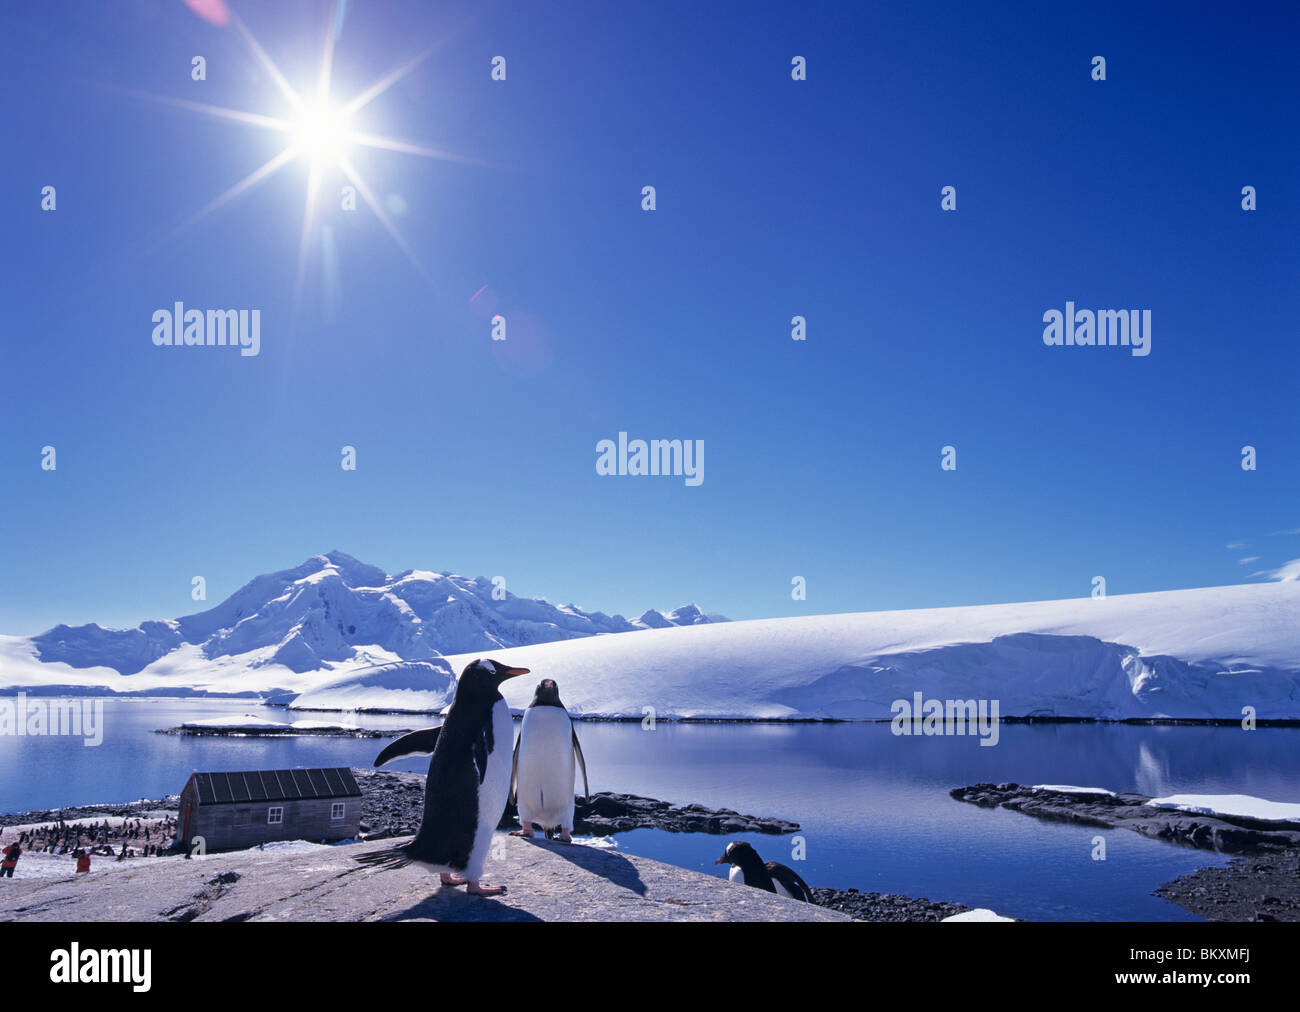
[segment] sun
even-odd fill
[[[284,148],[173,229],[168,239],[264,182],[292,162],[302,161],[307,167],[296,284],[294,288],[295,315],[300,299],[311,246],[318,227],[324,175],[337,172],[362,200],[421,276],[430,281],[429,275],[388,214],[381,200],[351,161],[354,150],[375,149],[434,159],[483,164],[456,154],[398,138],[367,131],[360,121],[364,108],[432,54],[435,44],[393,69],[340,105],[331,100],[333,55],[347,5],[335,0],[327,25],[324,49],[314,87],[294,88],[234,11],[229,11],[229,24],[245,41],[263,70],[287,103],[288,115],[280,116],[128,90],[130,94],[242,125],[280,134],[285,138]]]
[[[292,121],[291,133],[293,145],[299,155],[309,161],[314,169],[337,165],[346,159],[351,143],[351,132],[348,122],[349,117],[340,109],[326,101],[304,104]]]

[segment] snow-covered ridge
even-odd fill
[[[997,699],[1002,717],[1241,719],[1248,705],[1258,719],[1300,719],[1300,583],[1286,582],[1016,604],[759,620],[649,631],[635,637],[603,637],[513,649],[493,654],[502,662],[530,667],[536,677],[555,677],[568,709],[580,715],[639,717],[652,710],[658,718],[819,719],[889,719],[893,702],[920,692],[928,699]],[[506,683],[504,693],[512,706],[526,705],[534,679],[527,686]],[[456,671],[472,657],[464,655],[447,658]]]
[[[270,692],[299,708],[439,711],[453,698],[456,674],[482,653],[533,670],[532,676],[505,683],[504,692],[512,707],[525,707],[539,678],[555,677],[566,705],[577,716],[745,719],[890,719],[893,702],[920,692],[927,700],[997,700],[1001,717],[1241,719],[1247,706],[1257,719],[1300,719],[1300,582],[1293,581],[1122,596],[955,608],[816,616],[651,628],[632,635],[592,635],[516,646],[474,645],[447,657],[403,654],[431,647],[405,625],[409,640],[395,640],[381,624],[362,627],[341,641],[349,656],[300,671],[283,663],[284,644],[304,640],[318,658],[333,656],[315,625],[299,622],[285,639],[239,653],[207,653],[204,644],[184,643],[130,676],[105,667],[79,669],[39,658],[34,640],[0,636],[0,684],[63,689],[106,686],[116,691]],[[421,625],[437,625],[415,588],[430,588],[426,574],[402,574],[385,589],[410,608]],[[270,622],[260,609],[227,626],[205,613],[175,624],[213,630],[214,643],[244,642],[243,621]],[[311,588],[351,587],[347,577],[314,567],[309,582],[274,596],[300,599]],[[329,603],[330,621],[351,622],[350,595],[307,599]],[[260,585],[217,607],[238,611],[276,588]],[[323,622],[325,603],[305,612]],[[578,621],[592,622],[593,616],[572,611]],[[539,604],[516,599],[520,611]],[[446,578],[439,592],[460,578]]]
[[[586,636],[723,621],[720,616],[705,616],[694,604],[668,613],[648,610],[635,620],[520,597],[495,587],[489,579],[411,570],[393,576],[338,551],[308,559],[298,567],[256,577],[224,601],[207,611],[173,620],[147,622],[128,630],[105,629],[95,624],[72,627],[61,625],[30,639],[38,661],[80,669],[102,667],[126,676],[141,672],[184,647],[195,646],[206,660],[244,656],[247,666],[280,665],[298,673],[389,658],[424,661],[445,654],[531,644]],[[366,647],[382,657],[361,656]]]

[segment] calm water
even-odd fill
[[[981,781],[1078,784],[1157,795],[1178,792],[1241,793],[1300,803],[1300,730],[1090,725],[1003,725],[999,745],[985,748],[969,737],[894,737],[886,724],[787,725],[661,724],[652,733],[635,724],[579,724],[593,791],[614,790],[792,819],[802,824],[806,860],[792,861],[791,838],[749,836],[763,857],[790,863],[811,883],[950,899],[1029,919],[1190,920],[1182,910],[1148,894],[1162,881],[1227,858],[1149,840],[1126,831],[1106,832],[1107,861],[1091,860],[1093,830],[1046,823],[1014,813],[981,809],[949,799],[949,788]],[[78,739],[0,737],[0,812],[176,794],[192,770],[370,764],[384,741],[316,738],[263,739],[193,738],[149,733],[187,719],[248,713],[283,721],[287,712],[239,701],[105,700],[105,738],[101,747],[84,747]],[[616,837],[621,849],[714,874],[726,837],[638,831]],[[361,724],[381,729],[420,726],[421,718],[364,715]],[[391,768],[423,772],[428,760],[412,759]]]

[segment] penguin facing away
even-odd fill
[[[787,866],[774,861],[763,862],[757,852],[749,843],[742,841],[732,841],[726,848],[723,855],[715,861],[715,865],[730,864],[729,880],[806,902],[812,902],[811,890],[800,876]]]
[[[443,885],[468,884],[468,892],[477,895],[497,895],[506,888],[483,885],[481,878],[491,838],[505,808],[511,777],[511,762],[508,749],[513,736],[512,715],[498,688],[506,679],[529,673],[527,668],[513,668],[489,659],[476,659],[464,669],[457,684],[455,697],[442,726],[413,732],[389,744],[375,760],[376,768],[397,757],[431,753],[422,823],[415,837],[403,846],[358,857],[359,862],[387,868],[414,862],[440,872]]]
[[[561,842],[570,843],[574,820],[575,759],[583,774],[584,797],[590,796],[585,761],[572,719],[560,700],[557,682],[545,678],[537,686],[534,697],[525,711],[519,735],[515,745],[511,782],[511,798],[517,803],[521,828],[511,835],[532,838],[535,826],[541,827],[549,838],[557,826]]]

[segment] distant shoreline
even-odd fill
[[[296,707],[270,699],[263,693],[219,693],[175,690],[161,693],[155,690],[142,690],[138,692],[116,692],[103,687],[61,686],[12,686],[0,690],[0,696],[21,693],[34,697],[87,697],[136,701],[152,700],[173,702],[178,700],[243,702],[302,713],[343,713],[388,716],[439,716],[446,707],[426,710],[373,707],[348,708]],[[1053,715],[1007,715],[996,718],[1002,724],[1095,724],[1149,726],[1207,726],[1240,727],[1241,717],[1135,717],[1117,718]],[[765,717],[675,716],[655,715],[655,723],[772,724],[850,724],[893,723],[894,717],[847,718],[843,717]],[[569,711],[575,720],[593,723],[643,723],[645,715],[588,715]],[[1254,718],[1254,727],[1300,728],[1300,718]],[[518,719],[522,713],[521,708],[513,714]]]

